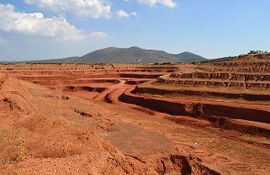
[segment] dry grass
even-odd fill
[[[36,158],[62,158],[75,155],[81,154],[82,150],[82,145],[77,141],[72,142],[73,137],[69,135],[72,133],[66,124],[59,120],[54,119],[50,120],[42,116],[31,116],[19,125],[26,129],[29,135],[33,136],[27,140],[27,148],[32,151],[28,153],[28,154]]]
[[[85,148],[83,144],[83,137],[77,138],[73,136],[78,135],[83,135],[76,131],[67,130],[67,127],[63,124],[62,128],[60,121],[48,120],[41,116],[30,116],[30,117],[15,124],[12,128],[6,129],[1,125],[0,126],[0,169],[4,170],[11,164],[16,164],[22,162],[26,157],[41,158],[63,158],[67,157],[81,154]],[[2,174],[1,170],[0,174]]]
[[[23,160],[26,151],[25,148],[25,136],[22,131],[14,132],[15,131],[11,131],[7,132],[0,124],[0,151],[1,149],[0,156],[0,167],[4,166],[5,164],[10,163],[19,162]]]

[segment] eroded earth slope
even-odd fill
[[[247,55],[230,62],[194,65],[190,64],[168,65],[50,65],[43,64],[29,65],[1,65],[0,78],[0,174],[172,174],[195,175],[238,174],[270,174],[269,164],[270,160],[270,111],[269,104],[270,94],[269,90],[270,72],[269,55]]]

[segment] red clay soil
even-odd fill
[[[173,71],[180,71],[209,70],[220,65],[182,65],[0,65],[0,174],[76,174],[80,175],[85,174],[177,174],[189,175],[248,174],[266,175],[270,173],[270,131],[268,102],[241,99],[241,105],[236,97],[228,99],[213,95],[191,95],[193,97],[162,94],[159,90],[154,93],[142,91],[138,92],[132,91],[142,83],[154,82],[159,75],[163,76]],[[257,91],[259,95],[264,95],[264,92]]]

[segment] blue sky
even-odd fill
[[[111,46],[118,47],[123,47],[138,46],[143,48],[164,50],[173,53],[179,53],[185,51],[190,51],[208,58],[213,58],[241,54],[253,49],[264,50],[270,51],[270,0],[166,0],[51,0],[52,4],[39,0],[0,0],[0,60],[14,60],[54,58],[83,55],[93,50]]]

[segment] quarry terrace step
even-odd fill
[[[133,104],[151,109],[160,112],[167,113],[173,115],[179,115],[197,117],[205,117],[203,116],[212,117],[226,117],[234,119],[241,119],[251,121],[261,122],[266,123],[270,123],[270,112],[263,110],[253,109],[242,107],[237,107],[234,105],[229,106],[228,104],[224,105],[211,103],[198,103],[190,101],[189,103],[183,101],[179,101],[170,99],[166,100],[161,98],[153,97],[145,97],[133,94],[126,90],[119,98],[120,101]]]
[[[196,86],[200,87],[201,86],[215,87],[234,88],[240,88],[258,90],[265,90],[270,89],[270,81],[247,81],[227,80],[217,80],[197,79],[185,79],[167,78],[159,77],[157,81],[157,83],[173,84],[191,86],[196,87]]]
[[[243,81],[266,81],[270,82],[270,74],[262,73],[244,73],[218,72],[199,72],[181,73],[176,72],[169,75],[170,78],[185,79],[193,79],[191,78],[198,79],[207,79],[212,80],[210,79],[219,80],[227,80],[234,81],[238,80]]]
[[[209,96],[226,98],[231,99],[241,99],[249,101],[270,101],[270,93],[269,95],[265,94],[261,94],[243,93],[232,93],[216,91],[211,91],[199,89],[198,90],[186,89],[164,89],[152,87],[142,87],[138,86],[131,92],[134,93],[143,93],[157,95],[183,95],[194,96],[209,97]]]

